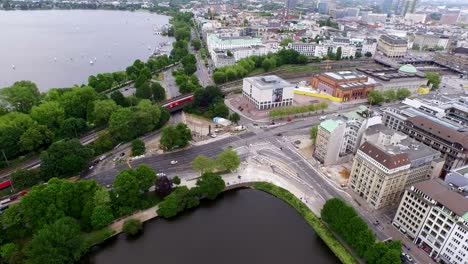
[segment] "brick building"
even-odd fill
[[[320,74],[314,77],[311,82],[312,86],[313,87],[321,92],[324,92],[335,97],[341,98],[344,101],[349,101],[359,99],[365,99],[370,91],[374,90],[376,84],[369,82],[368,76],[351,71],[340,71],[338,72],[328,72]]]

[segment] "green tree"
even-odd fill
[[[12,182],[12,184],[16,190],[23,190],[33,186],[37,184],[41,181],[41,179],[40,175],[37,170],[31,170],[19,169],[14,172],[10,175]]]
[[[229,49],[226,53],[227,56],[229,57],[233,57],[234,56],[230,50]]]
[[[293,43],[294,41],[294,40],[290,38],[286,38],[288,39],[281,40],[279,45],[283,47],[287,47],[289,43]]]
[[[49,130],[46,126],[42,125],[37,125],[31,127],[22,134],[20,138],[20,142],[21,150],[29,152],[39,150],[48,146],[52,143],[54,137],[54,133]]]
[[[160,102],[166,99],[166,95],[164,87],[163,88],[159,82],[151,83],[152,101],[156,102]]]
[[[72,117],[63,121],[62,125],[61,130],[62,135],[69,138],[77,138],[81,135],[88,130],[88,126],[85,120],[81,118],[76,118]]]
[[[5,260],[5,262],[10,262],[8,261],[10,257],[17,249],[16,245],[13,243],[5,243],[7,244],[3,244],[0,248],[0,255],[3,260]]]
[[[178,176],[174,176],[171,181],[173,181],[171,182],[175,185],[180,185],[181,181],[181,180]]]
[[[134,126],[134,120],[135,116],[131,109],[127,108],[121,108],[116,111],[112,113],[109,121],[109,131],[112,137],[119,141],[127,141],[136,137],[136,132]]]
[[[366,252],[364,256],[365,262],[371,264],[375,264],[379,263],[379,262],[386,253],[388,250],[387,246],[382,242],[378,242],[378,243],[373,244]]]
[[[264,70],[266,72],[274,68],[274,66],[271,59],[265,58],[262,63],[262,67]]]
[[[190,75],[194,74],[197,70],[197,68],[196,64],[187,64],[183,66],[185,74]]]
[[[372,53],[368,51],[365,53],[365,57],[369,58],[372,57]]]
[[[96,139],[90,146],[93,150],[95,155],[99,155],[106,152],[111,150],[114,146],[114,143],[112,138],[108,131],[99,131]]]
[[[208,172],[203,174],[196,184],[198,188],[198,190],[202,197],[205,198],[212,200],[216,199],[216,198],[225,188],[225,183],[223,179],[217,174],[211,173],[212,172]]]
[[[111,115],[119,109],[119,105],[113,100],[109,99],[104,99],[106,100],[98,100],[94,102],[93,113],[92,115],[94,124],[97,126],[102,126],[107,125]]]
[[[396,100],[397,96],[397,92],[396,94],[394,90],[387,90],[383,92],[383,97],[384,97],[386,102],[390,102]]]
[[[225,104],[223,103],[225,102],[218,102],[220,103],[216,103],[213,107],[213,109],[212,111],[213,115],[217,117],[221,117],[225,118],[229,116],[229,110]]]
[[[120,106],[125,107],[129,106],[129,102],[128,101],[120,91],[114,91],[110,96],[110,98]]]
[[[400,88],[402,89],[398,89],[396,93],[396,97],[401,100],[406,98],[410,96],[411,96],[411,92],[408,89],[404,88]]]
[[[26,250],[27,264],[40,264],[47,263],[64,264],[73,263],[79,260],[84,250],[84,241],[80,231],[80,227],[76,220],[70,217],[66,217],[58,220],[51,225],[45,227],[35,234],[30,244]]]
[[[232,113],[229,117],[229,120],[234,123],[237,124],[238,124],[238,123],[240,120],[240,115],[236,112]]]
[[[113,208],[116,215],[123,215],[131,213],[135,209],[139,207],[141,203],[140,200],[140,186],[138,180],[132,172],[133,171],[126,170],[119,173],[116,178],[113,184],[113,188],[111,194]]]
[[[195,50],[199,50],[201,48],[201,44],[200,40],[195,39],[191,41],[191,44],[194,49]]]
[[[175,216],[186,208],[186,204],[187,200],[186,198],[189,193],[189,189],[185,186],[177,188],[170,194],[165,197],[163,201],[159,203],[158,215],[164,218],[171,218]]]
[[[193,169],[201,174],[205,173],[206,172],[212,172],[214,166],[214,162],[210,159],[204,155],[198,155],[192,162],[192,167]]]
[[[50,130],[55,131],[59,131],[65,118],[65,112],[58,102],[50,101],[52,102],[45,102],[39,105],[32,108],[31,113],[31,118],[40,124],[47,126]]]
[[[368,95],[368,101],[371,105],[375,105],[379,104],[383,102],[385,98],[384,97],[379,91],[373,90],[374,91],[370,91]]]
[[[145,144],[142,140],[138,139],[136,139],[132,141],[132,156],[139,156],[144,154],[146,150]]]
[[[103,228],[111,224],[114,219],[114,217],[111,210],[108,206],[100,205],[95,207],[91,216],[91,224],[94,230],[98,230]]]
[[[234,69],[228,68],[230,69],[227,69],[225,73],[225,77],[226,77],[228,81],[233,81],[237,79],[237,73]]]
[[[41,163],[41,171],[46,180],[54,177],[66,177],[71,176],[79,172],[86,167],[93,157],[93,153],[92,149],[82,145],[79,140],[75,139],[65,140],[55,142],[45,151],[40,155]]]
[[[337,48],[336,56],[336,60],[341,60],[342,58],[342,48],[340,47]]]
[[[140,164],[137,168],[132,171],[134,175],[138,181],[139,188],[141,193],[147,192],[151,186],[153,186],[154,183],[156,179],[156,175],[153,169],[151,169],[148,165],[144,164]]]
[[[93,101],[97,99],[97,94],[95,90],[91,87],[87,86],[81,87],[75,87],[70,90],[65,92],[60,96],[59,103],[63,108],[65,112],[65,116],[68,118],[69,117],[84,118],[82,119],[88,120],[87,116],[89,108],[93,107]]]
[[[434,72],[427,72],[425,75],[425,76],[428,80],[428,84],[432,84],[432,89],[438,89],[441,82],[441,78],[439,74],[440,73]]]
[[[11,108],[19,112],[28,113],[31,109],[35,105],[39,104],[40,100],[40,93],[36,85],[29,81],[18,81],[20,82],[15,82],[12,86],[4,88],[0,90],[0,99],[1,97],[0,104],[3,100],[7,103],[6,108]]]
[[[164,129],[161,138],[160,143],[165,149],[170,150],[177,148],[185,147],[192,138],[191,134],[191,130],[184,124],[180,123],[175,126],[174,125],[168,126]]]
[[[237,169],[239,167],[240,163],[240,159],[238,155],[232,148],[228,147],[216,157],[215,164],[217,165],[218,169],[223,170],[233,171]]]
[[[225,73],[221,71],[217,71],[213,73],[213,79],[216,84],[221,84],[226,82],[227,78]]]
[[[397,250],[391,249],[393,250],[388,250],[387,252],[378,263],[381,264],[397,264],[401,263],[401,258],[400,256],[401,254],[402,253]]]
[[[318,129],[318,125],[313,126],[310,130],[310,138],[315,144],[316,137],[317,139]]]
[[[128,234],[131,235],[135,235],[142,231],[143,227],[141,221],[137,219],[129,219],[125,221],[123,225],[123,231]]]

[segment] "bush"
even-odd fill
[[[293,106],[280,108],[271,110],[270,113],[270,117],[276,117],[287,116],[296,114],[309,112],[327,109],[328,105],[325,103],[319,103],[317,104],[313,104],[301,106]]]
[[[123,231],[128,234],[131,235],[135,235],[139,233],[142,229],[143,228],[142,225],[141,221],[137,219],[129,219],[125,221],[123,225]]]
[[[132,156],[139,156],[144,154],[146,150],[145,144],[142,140],[138,139],[136,139],[132,141]]]

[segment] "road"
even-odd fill
[[[179,93],[179,88],[176,83],[175,80],[174,76],[172,75],[172,71],[178,70],[179,66],[175,66],[177,67],[171,68],[163,72],[163,85],[166,89],[166,98],[168,99],[181,95],[180,91]]]
[[[196,67],[197,65],[197,70],[195,74],[199,80],[201,85],[204,87],[211,85],[213,85],[213,82],[208,72],[208,70],[200,56],[198,51],[194,50],[192,46],[192,45],[189,44],[189,52],[195,55],[197,60]],[[199,39],[199,37],[193,29],[192,28],[191,35],[191,39]]]

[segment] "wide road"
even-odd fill
[[[208,70],[199,54],[199,52],[193,49],[192,45],[189,42],[189,52],[195,55],[197,61],[196,66],[197,66],[197,70],[195,74],[199,80],[201,85],[204,87],[211,85],[213,85],[213,82],[208,72]],[[191,39],[199,39],[199,37],[194,30],[193,28],[191,31]]]

